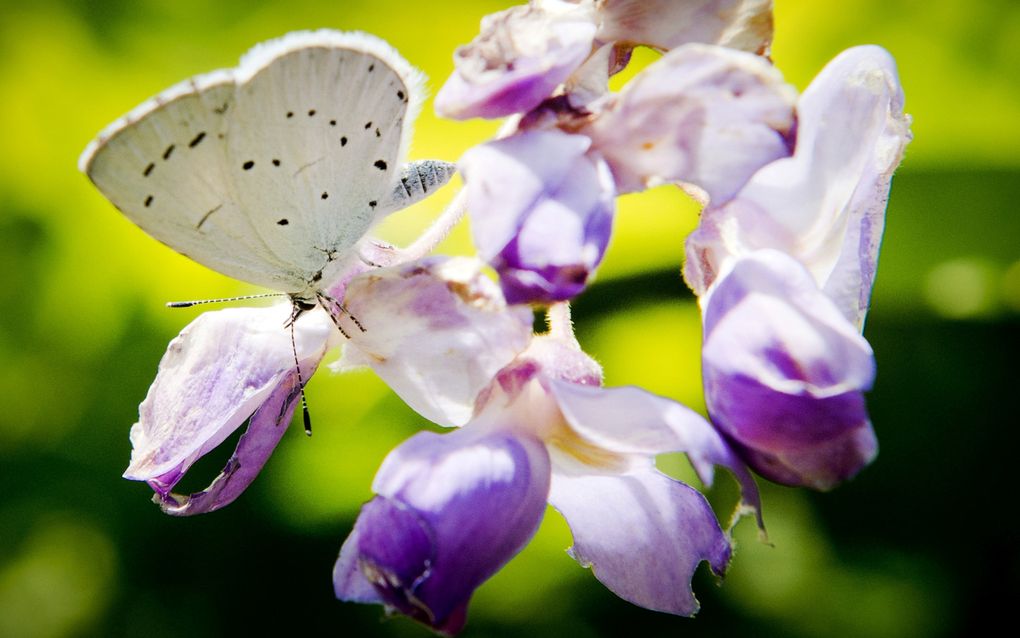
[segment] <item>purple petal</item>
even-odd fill
[[[214,511],[223,507],[234,501],[258,475],[287,429],[299,399],[297,375],[293,372],[281,383],[251,417],[249,426],[239,440],[236,448],[219,476],[204,490],[186,496],[174,493],[164,492],[161,485],[152,485],[158,494],[153,497],[165,513],[177,516],[187,516]]]
[[[772,0],[687,0],[680,2],[673,0],[605,0],[599,3],[600,28],[597,37],[601,42],[620,41],[646,45],[665,50],[672,49],[686,43],[699,43],[714,44],[761,54],[767,53],[773,34]]]
[[[357,318],[365,330],[353,329],[341,363],[343,367],[368,365],[415,410],[427,418],[444,425],[463,425],[471,417],[477,393],[489,383],[496,372],[512,360],[531,340],[533,317],[528,308],[508,308],[497,286],[481,273],[481,263],[474,260],[430,258],[391,268],[377,269],[356,278],[349,284],[345,303],[351,315]]]
[[[903,114],[903,97],[892,58],[880,47],[868,46],[847,50],[830,63],[807,89],[798,103],[798,129],[794,156],[771,163],[756,174],[728,205],[706,209],[699,227],[688,240],[685,278],[698,295],[706,290],[727,258],[762,248],[775,248],[793,255],[810,270],[819,286],[834,300],[849,320],[861,327],[871,292],[891,177],[910,138],[909,118]]]
[[[556,12],[539,6],[520,6],[487,16],[482,22],[480,35],[469,44],[459,48],[454,55],[455,71],[436,95],[435,107],[438,114],[445,117],[464,119],[475,117],[496,118],[529,110],[551,95],[586,58],[591,51],[596,28],[589,11],[582,6],[563,3]]]
[[[762,166],[789,154],[787,137],[794,123],[793,104],[797,94],[765,60],[754,55],[720,47],[692,44],[671,51],[634,78],[584,132],[593,138],[593,148],[602,154],[612,169],[619,192],[638,191],[662,183],[691,183],[704,191],[715,206],[728,199]]]
[[[386,604],[438,630],[455,634],[464,624],[467,605],[475,589],[514,556],[534,534],[543,515],[550,477],[548,456],[543,445],[527,435],[467,427],[444,435],[423,431],[390,453],[377,474],[373,489],[380,495],[364,507],[355,525],[356,541],[346,543],[335,570],[337,597],[347,600],[370,600],[363,586],[367,580]],[[365,581],[351,577],[350,564],[356,563]]]
[[[575,542],[570,554],[584,567],[590,566],[598,579],[621,598],[646,608],[682,615],[693,615],[699,608],[691,588],[691,579],[699,563],[706,560],[718,575],[724,572],[731,555],[731,547],[706,500],[699,492],[650,468],[626,475],[566,474],[557,472],[553,477],[549,502],[566,518]]]
[[[592,446],[617,453],[653,456],[669,452],[685,452],[703,482],[709,486],[713,483],[714,465],[724,466],[732,472],[741,485],[743,503],[754,510],[761,527],[760,499],[757,487],[747,468],[717,431],[701,416],[679,403],[650,393],[636,387],[601,388],[553,380],[549,384],[561,411],[574,432]]]
[[[615,191],[606,164],[596,156],[585,154],[591,142],[587,137],[553,131],[531,131],[475,147],[463,156],[460,166],[466,185],[474,239],[480,254],[499,272],[504,293],[509,303],[547,303],[571,298],[584,288],[592,272],[602,259],[611,233]]]
[[[254,476],[247,468],[239,476],[234,465],[243,455],[244,461],[262,464],[278,438],[275,425],[292,410],[295,367],[290,331],[283,326],[290,314],[290,304],[266,308],[230,309],[202,314],[170,343],[147,397],[140,406],[140,420],[131,428],[132,458],[124,478],[147,481],[173,510],[179,499],[168,493],[195,461],[214,448],[254,413],[249,435],[240,442],[237,452],[212,489],[215,495],[202,498],[211,502],[196,509],[207,511],[233,500]],[[304,378],[308,380],[323,356],[334,328],[321,310],[305,313],[296,324],[295,345]],[[197,513],[192,508],[177,513]]]
[[[871,387],[874,375],[874,358],[866,341],[816,285],[809,273],[792,258],[777,251],[759,251],[734,262],[733,269],[721,275],[703,301],[705,320],[703,367],[707,407],[715,425],[740,448],[747,461],[761,475],[781,483],[827,489],[852,476],[872,459],[877,449],[861,393]]]

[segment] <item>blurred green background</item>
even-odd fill
[[[451,71],[451,50],[475,35],[479,19],[507,2],[338,2],[39,0],[29,5],[3,5],[0,26],[0,300],[0,636],[227,636],[258,632],[421,637],[429,634],[406,619],[382,620],[381,610],[333,600],[331,566],[384,454],[425,424],[369,373],[315,376],[308,389],[317,431],[309,441],[293,426],[257,482],[238,502],[221,512],[182,521],[164,516],[150,501],[148,487],[119,478],[129,459],[128,431],[167,343],[198,311],[164,309],[164,301],[226,296],[251,290],[192,263],[160,245],[123,219],[75,169],[77,155],[97,131],[141,101],[189,75],[232,65],[251,44],[300,28],[364,29],[388,40],[431,77],[432,93]],[[1020,592],[1016,518],[1010,485],[1017,434],[1020,274],[1020,4],[1002,1],[849,0],[838,3],[778,0],[774,61],[800,89],[832,57],[851,44],[878,43],[897,57],[916,136],[893,188],[884,248],[867,334],[877,354],[879,375],[868,401],[882,448],[875,464],[829,495],[762,485],[771,545],[760,544],[749,521],[737,527],[738,552],[724,584],[701,572],[694,585],[704,608],[694,621],[646,611],[617,600],[564,553],[570,538],[563,521],[551,510],[536,540],[475,596],[465,636],[753,635],[758,636],[951,636],[998,617],[1009,623]],[[678,273],[684,236],[696,222],[697,210],[672,188],[622,198],[617,233],[598,282],[574,307],[581,343],[604,364],[609,385],[635,383],[703,410],[698,367],[698,312]],[[452,159],[495,131],[492,123],[439,121],[426,104],[411,156]],[[453,194],[451,189],[392,220],[382,232],[393,241],[410,239]],[[195,469],[186,488],[203,486],[227,456],[226,451]],[[736,491],[723,475],[710,495],[724,517]],[[462,253],[470,250],[462,227],[442,250]]]

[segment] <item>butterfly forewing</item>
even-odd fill
[[[113,124],[82,155],[81,166],[104,194],[128,217],[155,238],[204,265],[235,278],[287,292],[304,294],[329,284],[354,257],[354,247],[378,217],[396,182],[420,89],[421,77],[384,42],[366,35],[329,32],[308,32],[289,35],[253,49],[236,69],[199,76],[162,93]]]

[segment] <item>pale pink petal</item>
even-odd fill
[[[845,316],[858,327],[862,324],[871,292],[891,177],[910,138],[909,118],[903,114],[903,97],[892,58],[880,47],[868,46],[847,50],[830,63],[807,89],[798,103],[798,130],[794,155],[766,166],[725,206],[706,209],[699,227],[688,239],[685,277],[696,293],[703,294],[727,259],[761,248],[774,248],[789,253],[809,269],[818,285],[835,301]]]
[[[724,572],[731,555],[730,543],[706,500],[699,492],[650,468],[623,475],[553,473],[549,502],[566,518],[574,540],[570,553],[582,566],[591,567],[596,577],[621,598],[646,608],[681,615],[694,615],[699,607],[691,588],[691,579],[699,563],[706,560],[718,575]]]
[[[692,184],[702,190],[716,206],[732,197],[760,167],[789,154],[788,136],[794,124],[793,104],[797,95],[776,69],[761,58],[748,53],[708,45],[688,44],[672,51],[637,75],[582,132],[593,138],[593,149],[601,153],[611,167],[620,192],[636,191],[664,183]]]
[[[481,274],[481,263],[473,260],[431,258],[394,267],[374,270],[356,277],[348,285],[345,303],[350,315],[357,318],[363,330],[353,327],[339,368],[368,365],[417,412],[441,425],[463,425],[470,418],[477,393],[491,381],[496,372],[527,346],[531,336],[533,319],[530,309],[523,307],[507,307],[496,284]]]
[[[600,25],[597,37],[602,42],[616,41],[647,45],[666,50],[688,43],[714,44],[765,55],[768,51],[773,36],[772,0],[600,0],[597,5]]]

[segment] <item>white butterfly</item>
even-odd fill
[[[107,127],[83,152],[78,165],[119,210],[154,238],[196,261],[228,276],[288,293],[298,307],[323,302],[322,293],[358,258],[358,244],[372,225],[387,214],[423,198],[451,178],[455,165],[429,160],[402,165],[422,97],[424,77],[385,42],[369,34],[322,31],[293,33],[253,47],[235,69],[219,70],[186,80],[150,99]]]

